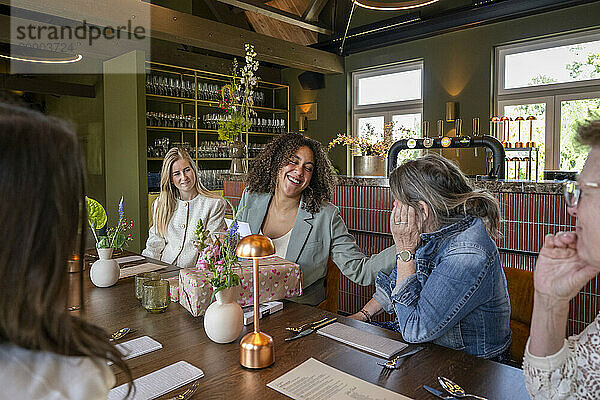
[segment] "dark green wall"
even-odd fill
[[[325,142],[330,140],[349,120],[350,106],[342,110],[346,98],[351,96],[350,86],[351,72],[370,67],[419,59],[424,59],[424,119],[432,122],[431,127],[435,134],[435,121],[443,117],[445,101],[459,101],[460,117],[464,120],[463,133],[471,130],[471,118],[480,117],[482,130],[487,134],[489,117],[492,109],[492,83],[495,46],[553,34],[600,27],[600,3],[594,3],[504,22],[477,27],[351,55],[345,58],[346,76],[327,76],[327,88],[313,92],[301,90],[296,78],[300,71],[285,70],[282,79],[291,86],[291,106],[306,101],[307,97],[315,97],[319,104],[319,122],[309,121],[309,134]],[[482,173],[482,160],[475,162],[472,155],[461,156],[460,165],[468,173]],[[334,153],[334,162],[341,164],[340,154]],[[450,151],[447,155],[451,156],[456,152]],[[347,78],[348,83],[340,83]]]
[[[63,75],[58,78],[52,77],[48,78],[71,83],[76,83],[94,86],[96,91],[96,98],[89,98],[59,95],[39,95],[44,99],[47,114],[61,118],[71,123],[78,136],[86,162],[87,174],[87,181],[86,194],[104,205],[106,200],[104,166],[104,133],[103,94],[102,75]]]

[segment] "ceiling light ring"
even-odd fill
[[[426,6],[434,3],[440,0],[413,0],[390,2],[385,2],[373,0],[354,0],[354,3],[359,6],[364,8],[376,10],[387,11],[392,11],[403,10],[420,7]]]
[[[16,61],[28,62],[33,63],[58,64],[62,64],[75,63],[81,60],[84,57],[80,54],[76,54],[75,56],[68,58],[41,58],[21,57],[13,56],[2,54],[0,54],[0,57]]]

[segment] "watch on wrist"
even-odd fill
[[[407,250],[403,250],[396,254],[396,260],[400,259],[401,260],[404,262],[407,262],[413,260],[415,255],[409,251]]]

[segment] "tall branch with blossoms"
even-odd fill
[[[258,83],[258,78],[255,74],[259,67],[259,63],[255,58],[257,54],[252,44],[245,44],[245,64],[239,71],[240,75],[238,78],[238,60],[234,58],[232,66],[232,76],[231,83],[222,87],[221,91],[222,99],[218,105],[230,114],[228,119],[220,122],[218,131],[220,140],[232,141],[241,140],[242,133],[249,130],[251,126],[250,117],[257,115],[253,108],[253,97],[254,91]]]

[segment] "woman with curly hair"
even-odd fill
[[[239,220],[249,223],[252,233],[261,233],[273,240],[277,255],[300,265],[303,273],[303,295],[297,298],[297,302],[316,305],[325,299],[324,281],[327,270],[327,264],[330,257],[344,275],[360,285],[371,285],[381,269],[389,273],[395,265],[395,251],[393,246],[372,257],[365,256],[358,247],[353,236],[349,234],[336,206],[330,203],[334,181],[331,171],[332,167],[320,143],[296,133],[286,133],[275,138],[253,164],[247,180],[248,186],[243,193],[239,208]]]

